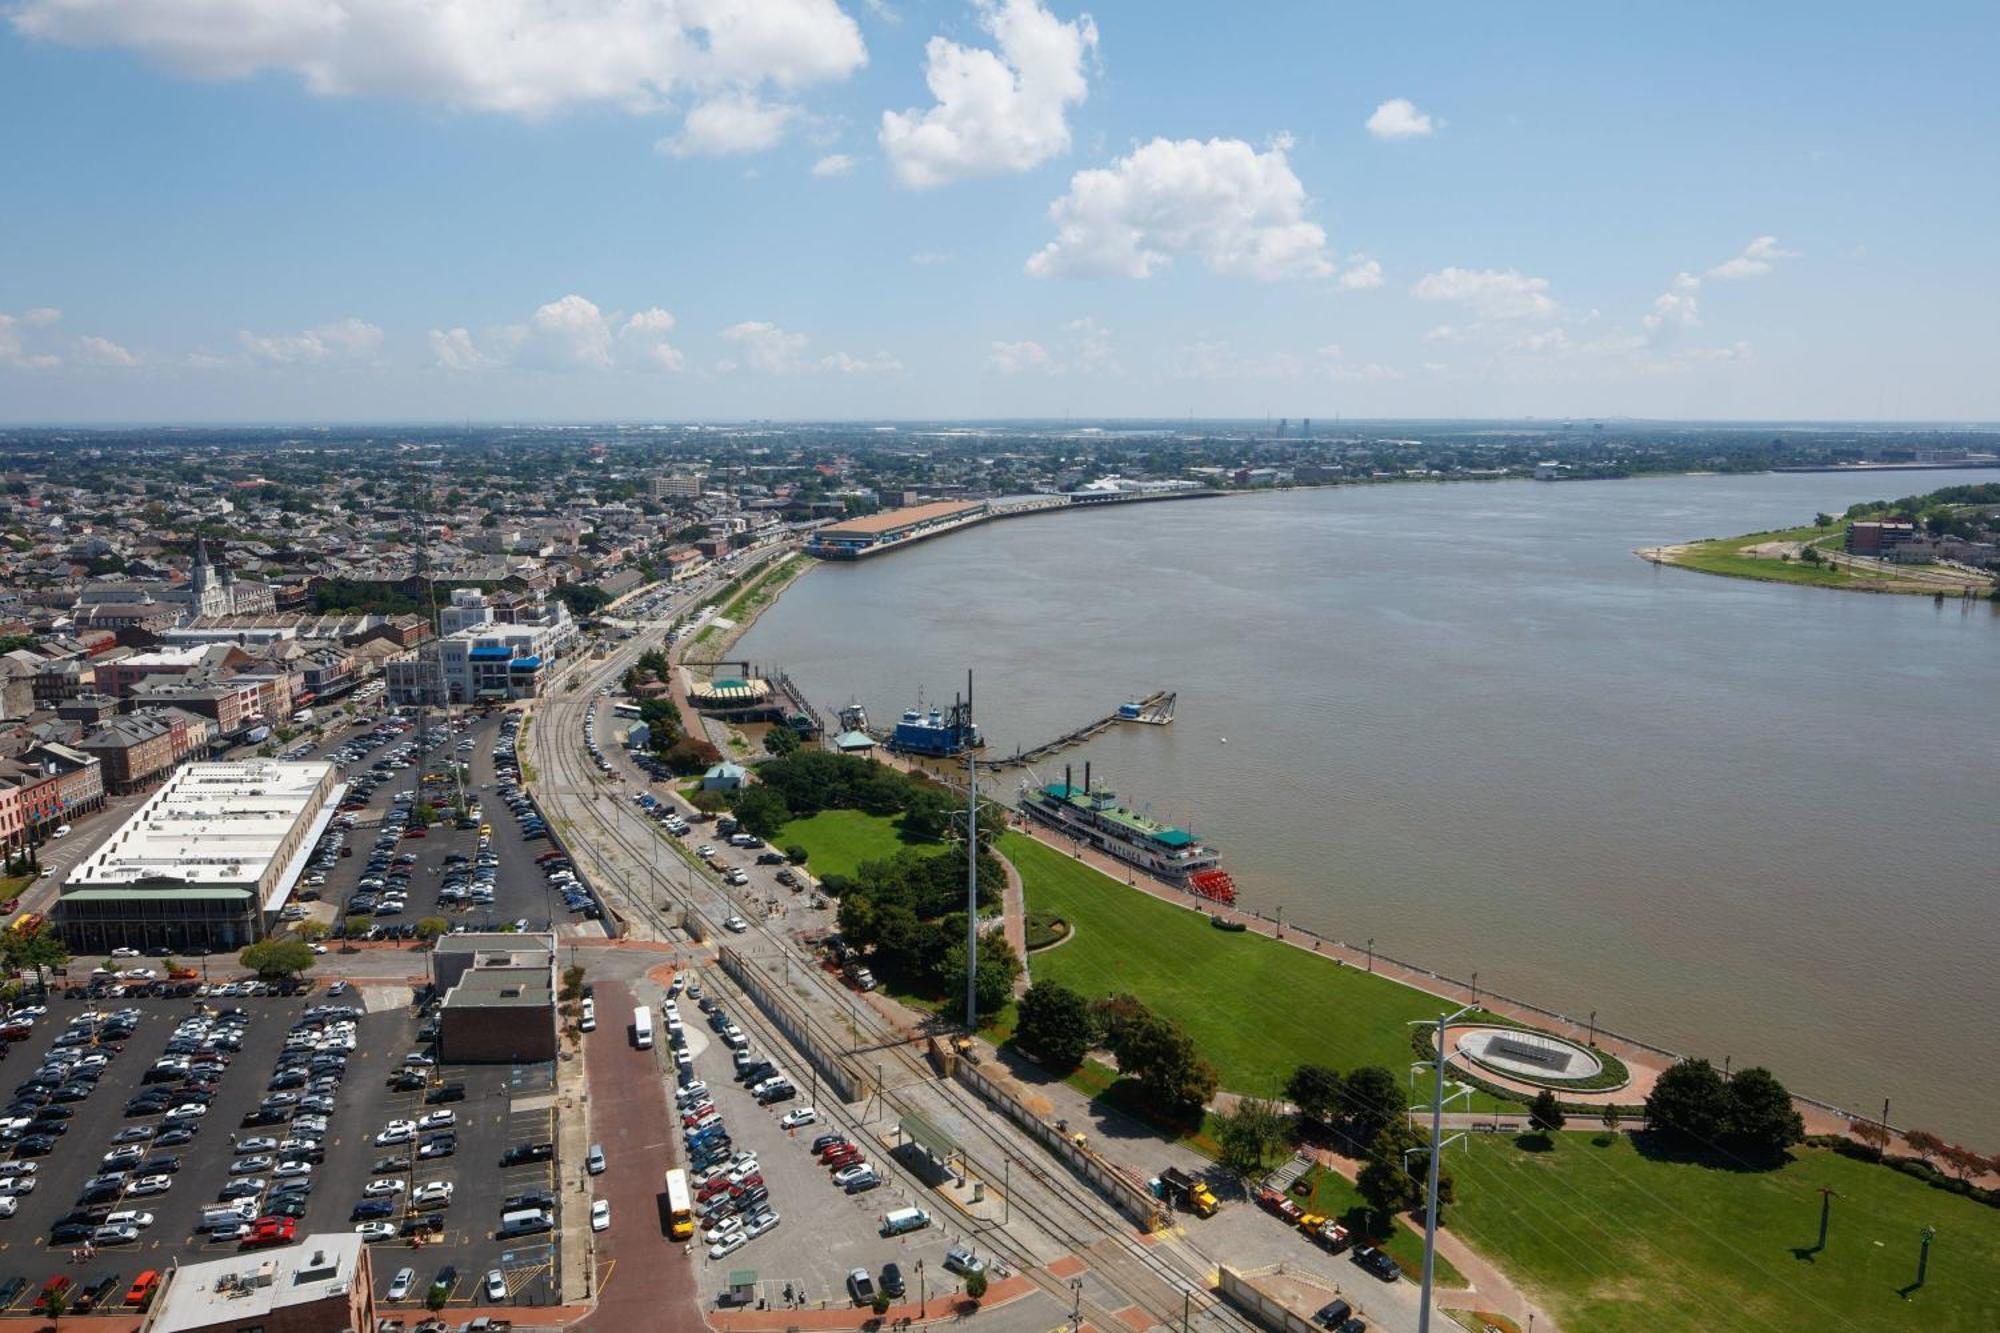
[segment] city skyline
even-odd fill
[[[1993,107],[1975,91],[1994,23],[1973,5],[1895,16],[1864,9],[1700,7],[1594,26],[1581,9],[1421,16],[1297,4],[1228,25],[1193,7],[1003,3],[578,4],[390,5],[354,0],[293,12],[232,0],[200,5],[20,0],[0,27],[13,263],[0,272],[0,420],[12,422],[564,420],[1612,416],[1717,419],[1979,420],[2000,417],[1980,299],[1999,275],[1980,223],[1994,207]]]

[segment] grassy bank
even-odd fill
[[[1647,1157],[1627,1138],[1565,1132],[1548,1152],[1523,1148],[1524,1140],[1478,1135],[1452,1157],[1459,1203],[1447,1213],[1447,1225],[1531,1288],[1569,1328],[1624,1332],[1670,1327],[1911,1329],[1951,1333],[2000,1327],[2000,1211],[1933,1189],[1902,1174],[1822,1150],[1804,1150],[1780,1170],[1753,1172]],[[1937,1227],[1926,1287],[1903,1296],[1913,1280],[1921,1230]],[[1827,1248],[1814,1254],[1822,1186],[1836,1191]]]
[[[1218,1072],[1225,1090],[1276,1096],[1297,1064],[1314,1061],[1345,1071],[1364,1065],[1381,1065],[1401,1075],[1411,1062],[1410,1022],[1436,1018],[1444,1002],[1398,983],[1256,934],[1216,931],[1205,914],[1158,901],[1018,832],[1008,832],[1000,847],[1021,873],[1029,912],[1053,912],[1072,924],[1074,935],[1064,946],[1033,956],[1035,978],[1059,981],[1090,997],[1127,992],[1182,1024]],[[1474,1108],[1499,1107],[1498,1101],[1479,1093]]]
[[[861,863],[888,859],[911,846],[937,845],[906,838],[902,831],[900,819],[872,815],[856,810],[838,808],[787,822],[769,842],[780,849],[795,845],[806,847],[809,857],[805,868],[819,878],[829,874],[852,875]]]
[[[1957,596],[1960,589],[1913,576],[1923,566],[1911,566],[1910,572],[1808,563],[1797,558],[1786,560],[1774,555],[1751,554],[1752,548],[1772,543],[1799,543],[1828,553],[1844,550],[1845,524],[1838,524],[1831,528],[1809,526],[1689,543],[1664,555],[1665,563],[1702,572],[1739,578],[1851,590],[1931,595],[1943,590],[1947,596]]]

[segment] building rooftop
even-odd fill
[[[299,820],[334,807],[331,790],[322,799],[320,790],[333,771],[333,764],[315,761],[293,762],[260,759],[234,762],[190,763],[177,770],[105,843],[68,873],[64,889],[131,887],[146,881],[180,881],[194,887],[256,889]]]
[[[295,1245],[179,1266],[165,1285],[147,1327],[148,1333],[168,1333],[219,1326],[247,1327],[283,1308],[347,1296],[357,1279],[363,1243],[358,1233],[314,1233]]]
[[[467,970],[458,983],[451,988],[444,999],[447,1008],[472,1007],[503,1007],[546,1008],[553,1004],[554,998],[548,965],[545,959],[540,965],[477,965]]]
[[[943,501],[884,511],[848,520],[822,528],[818,535],[823,538],[846,536],[876,536],[914,524],[943,519],[974,511],[981,507],[980,503]]]
[[[545,966],[555,951],[554,936],[546,933],[502,932],[469,932],[443,935],[435,943],[434,952],[446,954],[474,954],[508,961],[517,966]]]

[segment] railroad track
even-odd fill
[[[1173,1246],[1188,1255],[1184,1263],[1134,1237],[1126,1220],[1081,1182],[1058,1179],[1045,1169],[1045,1155],[1032,1144],[1012,1142],[994,1127],[995,1111],[957,1083],[939,1079],[912,1041],[870,1007],[857,1008],[812,959],[801,957],[784,936],[753,917],[746,938],[768,946],[769,952],[745,957],[788,958],[800,963],[790,974],[804,978],[829,1010],[850,1013],[857,1048],[867,1042],[957,1111],[987,1146],[979,1155],[961,1142],[968,1166],[989,1182],[1002,1174],[991,1153],[1029,1168],[1029,1177],[1056,1202],[1037,1197],[1034,1190],[1012,1194],[1010,1205],[1045,1234],[1085,1258],[1099,1278],[1165,1328],[1199,1317],[1201,1327],[1245,1331],[1257,1327],[1209,1291],[1208,1276],[1214,1262],[1184,1239]],[[615,798],[606,809],[604,783],[584,749],[581,724],[603,682],[617,679],[644,648],[637,639],[579,678],[529,733],[543,764],[543,785],[556,784],[536,796],[557,807],[545,812],[569,821],[564,841],[571,853],[593,865],[600,897],[626,886],[616,894],[620,910],[642,918],[662,940],[673,928],[649,896],[630,891],[630,869],[611,862],[595,839],[622,850],[641,873],[655,874],[701,922],[703,936],[714,939],[721,917],[739,910],[727,889],[704,868],[684,859],[678,846]],[[1013,1266],[1059,1302],[1070,1303],[1074,1293],[1065,1281],[1047,1273],[1022,1242],[997,1229],[987,1239],[999,1239]],[[898,1113],[923,1110],[899,1090],[883,1087],[877,1095]],[[754,1006],[744,1007],[774,1049],[787,1042]],[[663,844],[669,853],[667,867],[682,875],[654,871]],[[1117,1310],[1101,1308],[1093,1321],[1108,1327]],[[634,835],[627,818],[642,821],[645,842]]]

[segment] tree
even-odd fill
[[[1352,1071],[1342,1082],[1340,1104],[1341,1128],[1356,1147],[1370,1144],[1387,1125],[1403,1120],[1407,1106],[1407,1098],[1402,1085],[1392,1072],[1381,1066],[1365,1066]]]
[[[1849,1133],[1879,1158],[1884,1153],[1891,1139],[1890,1131],[1879,1121],[1856,1118],[1849,1122]]]
[[[34,970],[39,977],[46,970],[60,970],[67,967],[71,956],[60,935],[45,924],[32,931],[0,931],[0,954],[10,970]]]
[[[1561,1130],[1566,1122],[1566,1115],[1553,1091],[1544,1088],[1532,1101],[1529,1111],[1529,1123],[1534,1130],[1545,1135]]]
[[[372,918],[365,915],[350,915],[343,921],[344,933],[348,938],[359,938],[365,935],[372,925]]]
[[[1193,1119],[1213,1094],[1219,1080],[1213,1068],[1200,1056],[1191,1038],[1176,1022],[1145,1009],[1114,1024],[1108,1038],[1121,1072],[1137,1081],[1143,1096],[1158,1112],[1179,1119]]]
[[[1384,1125],[1368,1147],[1367,1162],[1357,1176],[1357,1191],[1385,1224],[1395,1214],[1415,1211],[1422,1206],[1427,1186],[1428,1157],[1424,1141],[1406,1119],[1400,1117]],[[1448,1198],[1444,1176],[1440,1175],[1440,1199]]]
[[[1294,1070],[1285,1087],[1285,1095],[1298,1109],[1304,1119],[1324,1125],[1331,1123],[1339,1112],[1344,1082],[1337,1071],[1329,1067],[1312,1064],[1302,1064]]]
[[[739,823],[745,830],[764,838],[773,837],[792,817],[792,813],[783,795],[771,787],[758,783],[740,788],[733,794],[731,805]]]
[[[434,941],[449,931],[449,923],[444,918],[436,916],[427,916],[418,920],[415,925],[415,934],[418,939],[427,942]]]
[[[1021,971],[1021,962],[1002,933],[996,930],[983,933],[979,944],[973,989],[978,1011],[989,1018],[999,1013],[1012,995],[1013,982]],[[937,970],[937,983],[945,995],[955,1000],[963,996],[965,989],[966,945],[963,937],[964,917],[960,914],[947,918],[939,929],[949,930],[956,924],[954,942],[945,952]]]
[[[239,955],[239,962],[262,978],[273,979],[301,974],[313,965],[315,957],[308,946],[296,940],[272,939],[250,944]]]
[[[1935,1133],[1921,1129],[1912,1129],[1903,1134],[1904,1141],[1910,1149],[1916,1152],[1921,1160],[1927,1164],[1945,1149],[1947,1143]]]
[[[1788,1089],[1765,1068],[1753,1067],[1738,1072],[1727,1085],[1728,1099],[1725,1133],[1731,1145],[1740,1151],[1761,1155],[1778,1154],[1804,1139],[1803,1117],[1794,1107]]]
[[[1621,1120],[1621,1112],[1616,1104],[1607,1102],[1604,1106],[1601,1119],[1606,1134],[1616,1135],[1619,1131]]]
[[[873,1312],[877,1317],[886,1315],[891,1305],[891,1300],[887,1293],[878,1289],[875,1294],[871,1303]]]
[[[1715,1144],[1721,1138],[1728,1111],[1727,1087],[1720,1074],[1707,1059],[1685,1059],[1660,1074],[1645,1103],[1649,1129],[1664,1138],[1703,1147]]]
[[[307,920],[298,924],[296,931],[298,937],[310,943],[323,939],[329,932],[329,928],[326,923],[316,920]]]
[[[777,724],[768,728],[764,738],[764,748],[773,756],[782,758],[801,747],[798,734],[789,725]]]
[[[796,866],[802,866],[806,864],[809,858],[809,851],[805,846],[798,844],[789,844],[783,850],[789,863]]]
[[[574,1001],[582,998],[585,976],[585,969],[579,965],[572,964],[563,971],[559,997],[566,1001]]]
[[[1079,993],[1057,982],[1045,981],[1033,984],[1019,1002],[1015,1039],[1022,1048],[1052,1068],[1062,1071],[1074,1069],[1080,1064],[1093,1043],[1093,1025],[1087,1003]]]
[[[1941,1151],[1939,1155],[1947,1168],[1961,1180],[1969,1180],[1984,1171],[1987,1165],[1985,1157],[1974,1150],[1955,1144],[1948,1144]]]
[[[1285,1143],[1288,1127],[1287,1119],[1273,1102],[1255,1098],[1243,1098],[1232,1111],[1219,1114],[1216,1135],[1222,1149],[1221,1160],[1224,1165],[1244,1176],[1261,1170],[1271,1152]]]

